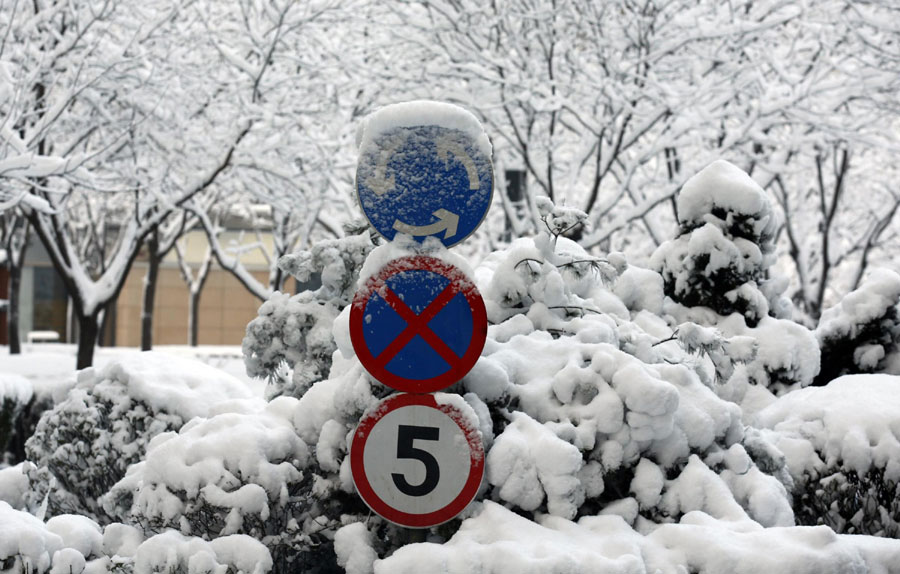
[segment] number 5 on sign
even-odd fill
[[[480,434],[462,412],[448,404],[438,404],[433,395],[401,394],[384,399],[363,417],[354,435],[350,453],[352,475],[358,492],[369,507],[384,518],[401,526],[416,528],[430,527],[450,520],[463,510],[475,496],[482,480],[484,455]]]

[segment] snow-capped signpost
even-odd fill
[[[393,523],[410,528],[425,528],[451,520],[473,500],[481,483],[484,469],[484,450],[475,413],[459,395],[437,393],[460,380],[472,369],[482,352],[486,340],[487,318],[483,299],[467,274],[449,261],[443,248],[455,245],[473,233],[485,217],[492,198],[493,182],[490,144],[477,118],[457,106],[432,102],[413,102],[385,107],[368,117],[361,131],[357,191],[360,207],[375,230],[391,242],[400,234],[414,238],[420,245],[413,252],[378,265],[361,283],[350,310],[350,331],[352,346],[363,367],[376,381],[406,394],[395,394],[379,402],[362,417],[350,446],[351,473],[358,493],[372,510]]]

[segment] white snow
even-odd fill
[[[15,509],[23,509],[25,503],[24,496],[29,487],[29,481],[24,469],[24,463],[20,463],[16,465],[4,468],[0,468],[0,501],[5,502]]]
[[[856,338],[863,327],[885,314],[888,308],[898,305],[900,298],[900,273],[884,268],[876,268],[864,279],[859,288],[846,295],[835,305],[823,311],[815,332],[820,341],[836,338]],[[880,357],[861,357],[857,363],[862,367],[863,362],[879,362],[884,355],[883,348]],[[877,349],[869,349],[868,353],[877,353]]]
[[[279,503],[284,495],[286,484],[297,480],[309,454],[307,446],[297,435],[290,420],[283,411],[291,412],[283,403],[296,404],[296,399],[281,396],[257,413],[224,413],[208,418],[194,419],[183,427],[179,433],[169,432],[158,435],[149,443],[145,460],[130,467],[125,477],[116,484],[102,502],[111,514],[122,497],[127,501],[131,493],[135,493],[130,511],[132,515],[176,523],[192,499],[203,499],[216,507],[231,511],[225,533],[239,530],[245,515],[256,515],[264,520],[269,517],[270,505]]]
[[[437,126],[461,131],[474,141],[484,156],[491,157],[492,146],[478,119],[470,112],[454,104],[424,100],[417,100],[408,102],[387,105],[366,116],[363,122],[359,124],[356,139],[357,146],[362,150],[370,146],[374,140],[383,134],[397,128],[424,126]]]
[[[156,351],[128,354],[101,367],[92,367],[78,373],[78,386],[88,388],[105,381],[114,381],[127,387],[129,396],[146,403],[156,410],[179,415],[185,420],[200,416],[206,416],[211,408],[224,400],[252,398],[252,394],[244,383],[219,370],[204,364],[175,355]]]
[[[30,381],[21,375],[6,373],[0,373],[0,406],[6,400],[10,400],[21,405],[26,405],[31,399],[33,395],[33,387]]]
[[[696,224],[706,219],[715,208],[742,214],[761,215],[768,214],[759,225],[774,225],[769,207],[769,201],[763,189],[743,170],[724,160],[716,160],[687,181],[683,186],[676,200],[679,220],[685,223]]]
[[[900,541],[838,535],[826,527],[761,528],[751,522],[722,520],[698,511],[685,516],[681,523],[663,525],[642,536],[618,515],[589,516],[573,522],[555,516],[541,515],[530,521],[493,502],[485,502],[475,516],[465,521],[451,540],[442,545],[426,543],[405,546],[389,557],[375,562],[375,574],[417,574],[424,571],[443,574],[467,574],[471,572],[514,572],[518,574],[542,574],[548,572],[564,572],[568,574],[681,574],[692,570],[708,574],[852,574],[895,572],[900,560]]]
[[[885,469],[885,478],[896,481],[900,476],[900,377],[888,375],[849,375],[837,379],[822,387],[810,387],[787,394],[757,414],[755,421],[758,426],[776,431],[776,444],[787,456],[787,462],[792,475],[799,479],[805,471],[819,471],[827,466],[848,468],[863,474],[873,466]]]
[[[185,536],[175,531],[170,530],[152,537],[142,543],[135,553],[134,562],[134,574],[150,574],[158,572],[185,571],[189,574],[200,574],[206,572],[224,572],[229,565],[236,574],[263,574],[271,569],[272,561],[267,549],[258,541],[244,535],[225,536],[211,541],[205,541],[199,538]]]
[[[372,546],[372,534],[366,527],[364,523],[356,522],[342,527],[335,532],[334,543],[338,564],[345,569],[346,574],[371,574],[373,570],[373,564],[378,557]]]

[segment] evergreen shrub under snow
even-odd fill
[[[340,310],[349,303],[355,293],[358,270],[373,246],[367,232],[344,238],[319,242],[309,250],[282,257],[278,264],[300,282],[307,282],[312,274],[320,274],[322,286],[314,291],[304,291],[293,296],[278,292],[260,306],[257,318],[253,319],[247,327],[243,347],[248,375],[268,379],[267,399],[283,395],[300,397],[313,382],[327,377],[335,347],[330,327]]]
[[[0,464],[12,462],[11,449],[17,430],[21,428],[21,420],[32,401],[34,393],[30,381],[18,375],[0,374]]]
[[[900,418],[900,377],[885,375],[850,375],[834,380],[824,387],[812,387],[791,393],[758,413],[754,422],[763,429],[762,434],[782,453],[793,482],[794,508],[798,524],[825,524],[840,533],[861,534],[900,538]]]
[[[148,352],[129,356],[100,368],[90,368],[79,372],[77,383],[64,400],[42,415],[34,434],[26,444],[28,474],[32,487],[26,498],[33,509],[45,505],[49,515],[80,514],[102,521],[105,517],[98,501],[125,473],[128,466],[142,460],[147,444],[155,435],[180,428],[187,421],[197,416],[207,415],[219,403],[225,400],[250,397],[250,393],[244,384],[219,370],[185,359],[160,353]]]
[[[834,306],[823,312],[815,332],[822,350],[822,367],[814,384],[824,385],[844,374],[869,373],[886,373],[900,375],[900,274],[887,269],[876,269],[865,278],[857,289],[847,294]]]

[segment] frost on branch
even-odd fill
[[[313,382],[326,378],[330,367],[333,353],[336,348],[331,333],[331,326],[341,309],[349,303],[355,292],[359,269],[373,247],[367,232],[339,239],[319,242],[310,250],[282,257],[278,264],[299,281],[306,282],[314,272],[321,275],[322,286],[314,291],[305,291],[292,296],[284,293],[276,293],[260,307],[257,318],[249,323],[242,346],[248,375],[266,378],[269,383],[266,396],[271,399],[283,395],[300,397]]]
[[[883,372],[898,375],[900,371],[900,275],[888,269],[876,269],[866,278],[858,289],[846,295],[839,303],[823,312],[815,332],[822,350],[822,368],[814,383],[821,386],[844,374]]]
[[[176,430],[193,417],[205,415],[219,403],[230,399],[247,398],[251,395],[244,384],[219,370],[195,361],[155,352],[147,352],[114,361],[101,368],[90,368],[79,372],[77,384],[63,401],[42,415],[35,432],[25,445],[32,489],[27,496],[29,505],[36,508],[46,500],[48,515],[68,513],[84,514],[102,521],[105,516],[97,501],[125,472],[129,465],[140,461],[151,438],[163,432]]]

